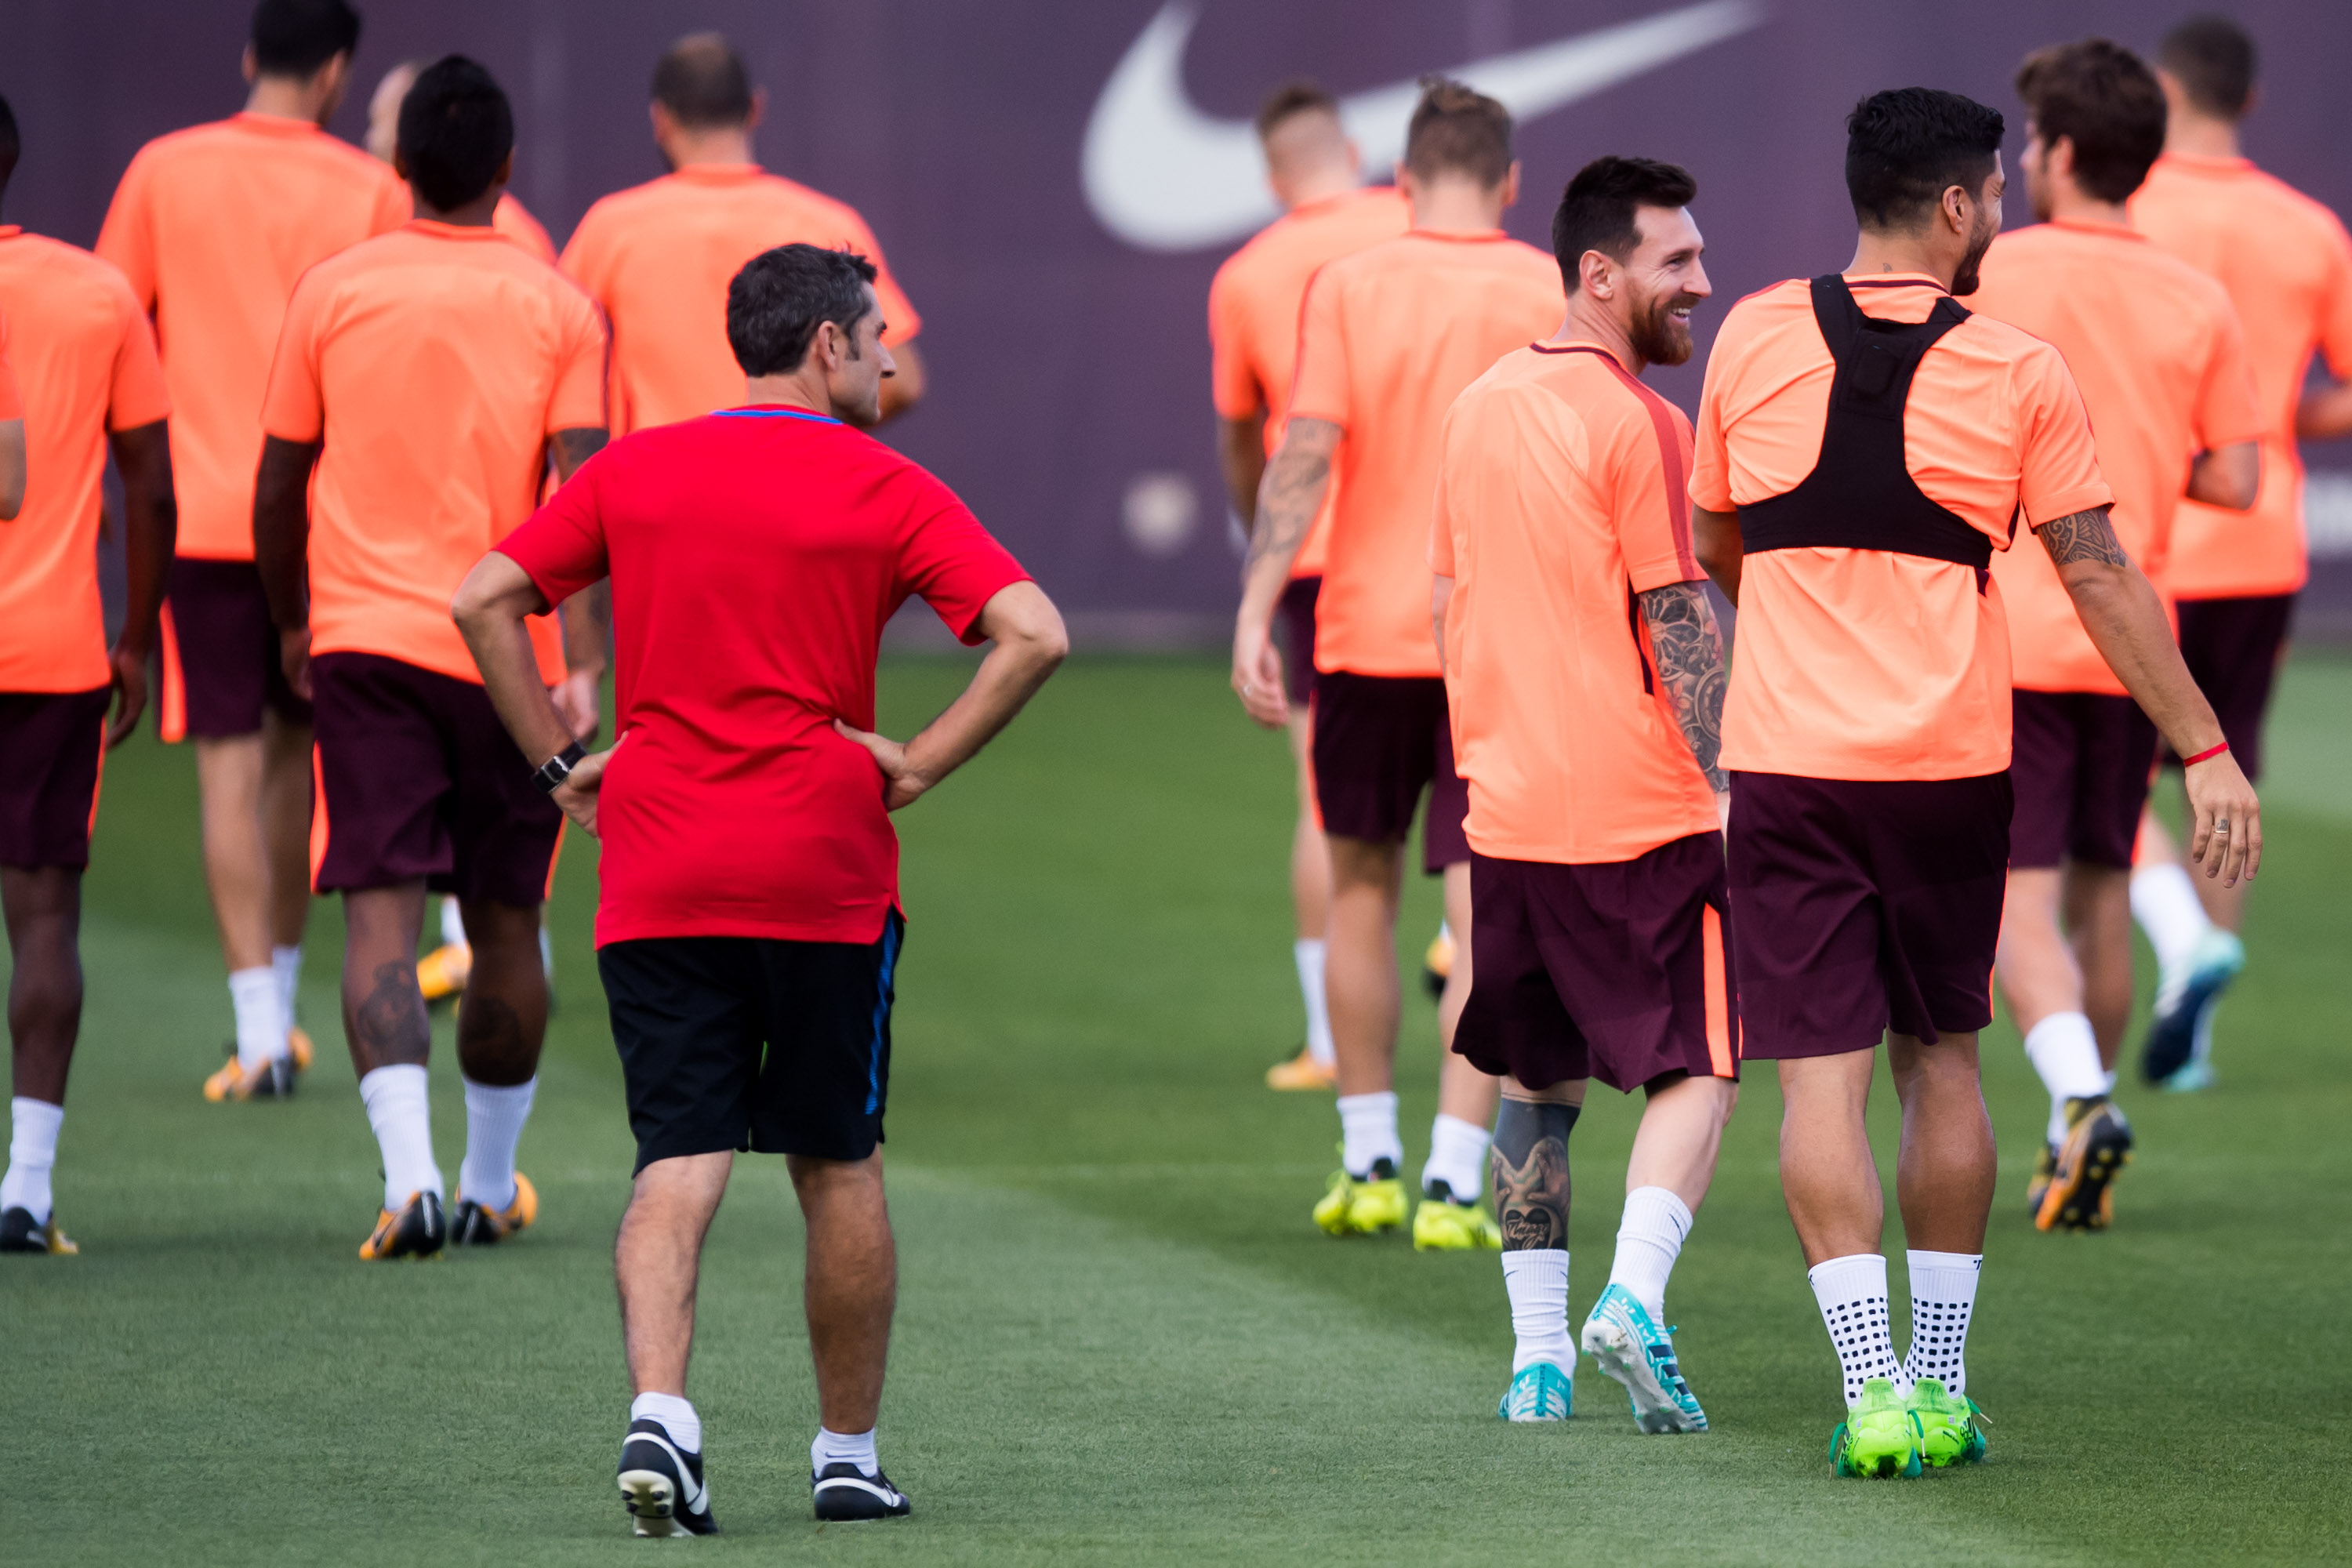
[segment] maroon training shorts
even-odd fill
[[[293,691],[283,674],[278,631],[273,625],[257,568],[251,562],[175,557],[170,566],[159,641],[160,682],[157,710],[160,738],[170,743],[192,737],[222,738],[257,733],[262,729],[265,708],[296,726],[311,723],[311,707]]]
[[[0,692],[0,865],[17,868],[86,868],[97,805],[110,685],[86,691],[65,693]]]
[[[2018,868],[2056,868],[2070,860],[2117,868],[2129,868],[2140,817],[2148,795],[2157,741],[2155,729],[2130,697],[2079,692],[2056,693],[2020,689],[2012,691],[2013,734],[2011,776],[2015,799],[2009,862]]]
[[[1673,1072],[1737,1079],[1741,1038],[1728,942],[1728,909],[1722,836],[1710,831],[1670,842],[1628,862],[1570,865],[1471,857],[1473,984],[1452,1047],[1487,1074],[1510,1076],[1530,1089],[1591,1077],[1627,1092]]]
[[[1293,706],[1309,703],[1316,688],[1317,675],[1313,658],[1317,629],[1316,611],[1322,579],[1318,574],[1293,577],[1285,586],[1276,606],[1286,695]]]
[[[2250,782],[2260,779],[2264,718],[2291,629],[2297,595],[2179,600],[2179,647],[2189,672],[2213,708],[2231,753]],[[2177,767],[2179,762],[2165,748],[2165,764]]]
[[[1728,838],[1728,888],[1737,927],[1733,946],[1746,1058],[1821,1057],[1873,1048],[1889,1029],[1933,1043],[1942,1033],[1979,1031],[1991,1019],[1990,980],[2004,900],[2012,793],[2008,773],[1943,781],[1853,782],[1735,771]]]
[[[1440,678],[1380,677],[1344,671],[1321,671],[1316,676],[1311,755],[1318,808],[1326,833],[1378,843],[1401,843],[1409,837],[1414,812],[1426,788],[1430,803],[1424,826],[1424,869],[1433,875],[1472,858],[1464,830],[1468,789],[1454,769],[1444,683]]]
[[[483,688],[394,658],[365,653],[331,651],[312,659],[317,779],[312,854],[313,890],[324,892],[388,887],[423,879],[433,891],[521,907],[537,906],[546,896],[563,819],[504,730]]]

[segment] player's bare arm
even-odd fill
[[[1278,655],[1271,640],[1271,621],[1292,565],[1328,494],[1332,459],[1343,433],[1340,426],[1326,419],[1292,419],[1261,484],[1249,551],[1244,567],[1244,595],[1236,620],[1232,681],[1251,718],[1270,728],[1282,727],[1289,717]]]
[[[1738,605],[1744,555],[1744,548],[1737,513],[1714,512],[1694,505],[1691,511],[1694,549],[1698,563],[1734,607]]]
[[[305,700],[310,697],[306,559],[310,522],[308,498],[310,476],[323,445],[320,442],[299,443],[267,436],[257,476],[254,508],[255,563],[281,642],[281,657],[289,683]]]
[[[1446,616],[1455,584],[1455,579],[1449,575],[1433,574],[1431,607],[1432,629],[1441,674],[1445,672],[1447,664],[1444,632]]]
[[[2192,761],[2184,770],[2185,787],[2195,818],[2189,857],[2227,885],[2254,875],[2260,864],[2262,839],[2258,800],[2234,757],[2222,749],[2222,728],[2183,663],[2166,613],[2151,584],[2120,548],[2103,506],[2041,524],[2038,532],[2094,645],[2179,757]]]
[[[972,757],[1017,714],[1068,654],[1067,635],[1058,612],[1036,584],[1025,580],[1003,588],[988,601],[975,625],[993,644],[964,693],[911,740],[902,744],[835,720],[835,731],[867,749],[885,780],[887,809],[896,811],[913,802]]]
[[[566,676],[553,690],[556,708],[576,740],[585,743],[594,736],[599,726],[598,689],[607,664],[610,643],[610,584],[602,581],[579,593],[558,609],[565,651]],[[569,481],[577,469],[606,444],[608,432],[601,427],[579,427],[557,431],[547,444],[560,483]]]
[[[503,724],[530,767],[537,768],[574,742],[573,730],[558,710],[554,695],[541,681],[526,623],[530,616],[546,613],[550,606],[530,576],[510,558],[494,551],[483,556],[462,582],[452,604],[452,615],[483,678],[485,689]],[[615,746],[585,756],[551,796],[568,817],[593,837],[597,832],[597,807],[602,776]]]
[[[26,482],[26,463],[24,423],[21,418],[0,421],[0,521],[14,521],[21,508]]]
[[[2250,440],[2200,452],[2193,460],[2189,482],[2184,492],[2189,499],[2226,510],[2243,510],[2252,508],[2259,494],[2262,473],[2260,444]]]
[[[2306,393],[2297,408],[2296,435],[2305,441],[2327,441],[2352,435],[2352,381],[2334,381]]]
[[[116,709],[105,739],[110,749],[132,734],[147,700],[147,668],[176,540],[177,520],[166,420],[110,434],[111,452],[122,482],[126,524],[127,605],[122,626],[110,656]]]
[[[1254,525],[1257,510],[1258,492],[1267,467],[1263,440],[1265,414],[1263,408],[1246,418],[1220,418],[1218,432],[1218,452],[1220,467],[1234,512],[1245,526]]]
[[[1668,696],[1678,724],[1711,790],[1719,796],[1727,792],[1727,781],[1719,763],[1722,735],[1722,714],[1728,677],[1720,629],[1702,584],[1685,582],[1652,590],[1637,595],[1649,632],[1659,679]]]

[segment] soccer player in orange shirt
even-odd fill
[[[1518,187],[1508,113],[1497,103],[1454,81],[1431,79],[1412,114],[1396,180],[1414,214],[1411,233],[1328,263],[1307,289],[1286,431],[1264,480],[1236,624],[1232,679],[1246,711],[1268,728],[1286,724],[1290,710],[1270,626],[1295,559],[1328,497],[1332,510],[1316,634],[1312,771],[1331,863],[1327,984],[1337,1057],[1343,1166],[1315,1211],[1318,1224],[1336,1237],[1396,1228],[1406,1215],[1392,1073],[1401,1005],[1393,936],[1406,837],[1425,791],[1424,868],[1444,877],[1447,918],[1460,946],[1440,1005],[1440,1039],[1448,1047],[1471,981],[1469,847],[1461,832],[1467,800],[1454,764],[1444,679],[1430,633],[1429,531],[1444,414],[1455,395],[1505,353],[1554,331],[1565,304],[1558,263],[1498,226]],[[1501,1244],[1479,1200],[1496,1080],[1448,1051],[1413,1228],[1416,1247],[1449,1249]]]
[[[1582,1328],[1582,1345],[1628,1392],[1642,1431],[1706,1431],[1706,1417],[1680,1372],[1663,1306],[1667,1278],[1713,1175],[1722,1130],[1736,1100],[1738,1046],[1721,827],[1728,799],[1717,759],[1726,672],[1723,645],[1689,534],[1689,421],[1638,380],[1650,363],[1684,363],[1693,352],[1688,312],[1709,294],[1686,170],[1645,159],[1602,157],[1568,184],[1552,227],[1568,300],[1566,321],[1545,341],[1510,352],[1459,396],[1446,417],[1430,553],[1455,757],[1468,787],[1475,979],[1453,1049],[1505,1080],[1494,1138],[1494,1184],[1516,1352],[1498,1415],[1516,1422],[1569,1417],[1576,1347],[1567,1333],[1569,1141],[1591,1078],[1648,1098],[1625,1177],[1627,1194],[1610,1280]]]
[[[752,136],[764,110],[765,91],[754,88],[740,53],[720,35],[707,32],[680,39],[664,54],[654,71],[650,113],[654,140],[673,174],[600,200],[585,213],[562,253],[562,265],[604,308],[612,330],[611,415],[614,435],[701,416],[734,403],[741,379],[722,331],[728,284],[745,261],[772,247],[796,242],[854,251],[872,259],[897,371],[885,384],[882,416],[886,421],[917,403],[926,384],[922,362],[913,344],[920,324],[863,219],[846,205],[766,171],[753,159]]]
[[[2129,226],[2124,205],[2161,150],[2167,108],[2153,73],[2129,51],[2099,37],[2042,49],[2026,60],[2016,84],[2030,118],[2021,164],[2036,225],[2001,236],[1986,254],[1972,310],[2032,332],[2065,355],[2095,433],[2100,469],[2116,497],[2108,519],[2122,549],[2162,593],[2168,585],[2174,511],[2184,497],[2242,511],[2256,499],[2262,425],[2237,315],[2219,282],[2153,246]],[[2095,646],[2048,557],[2005,551],[1993,564],[2008,618],[2012,656],[2014,817],[1998,968],[2000,983],[2051,1100],[2046,1142],[2029,1178],[2028,1204],[2039,1228],[2100,1228],[2113,1214],[2109,1184],[2132,1149],[2131,1129],[2109,1093],[2134,994],[2128,879],[2158,736]]]
[[[1336,100],[1312,83],[1294,82],[1276,90],[1260,109],[1256,124],[1271,186],[1286,213],[1226,259],[1212,280],[1208,310],[1220,458],[1234,512],[1245,528],[1255,523],[1258,489],[1269,457],[1281,444],[1294,373],[1300,307],[1309,280],[1325,262],[1403,233],[1412,226],[1408,206],[1394,187],[1360,187],[1360,154],[1341,126]],[[1291,848],[1290,879],[1296,921],[1295,959],[1307,1020],[1307,1042],[1297,1057],[1268,1069],[1267,1083],[1276,1089],[1328,1089],[1335,1082],[1335,1061],[1324,988],[1326,913],[1329,889],[1328,854],[1315,809],[1309,755],[1314,637],[1328,510],[1327,504],[1295,558],[1276,611],[1283,629],[1283,675],[1290,709],[1287,726],[1297,773],[1299,809]]]
[[[372,155],[389,166],[395,161],[400,106],[427,60],[402,60],[384,72],[370,99],[364,145]],[[545,228],[510,191],[503,192],[493,215],[493,228],[551,266],[556,262],[557,253]]]
[[[1997,1171],[1977,1060],[2001,916],[2011,825],[2010,645],[2000,587],[1989,568],[2020,521],[2039,536],[2095,647],[2164,734],[2188,758],[2196,858],[2215,875],[2252,875],[2261,857],[2259,806],[2180,659],[2158,595],[2117,544],[2083,404],[2059,353],[2024,331],[1962,308],[2000,223],[2002,116],[1958,94],[1908,88],[1867,98],[1849,115],[1846,178],[1861,233],[1847,269],[1752,294],[1727,312],[1706,366],[1691,485],[1697,556],[1739,611],[1720,761],[1732,780],[1727,864],[1744,1056],[1780,1062],[1783,1192],[1843,1375],[1847,1417],[1832,1440],[1836,1474],[1891,1477],[1982,1457],[1962,1361]],[[1880,1184],[1864,1112],[1882,1037],[1904,1117],[1897,1190],[1911,1248],[1912,1347],[1900,1362],[1892,1350]]]
[[[2164,153],[2130,204],[2132,222],[2158,246],[2216,278],[2233,300],[2246,337],[2263,426],[2261,489],[2251,512],[2221,511],[2189,500],[2178,510],[2169,572],[2184,659],[2217,710],[2226,736],[2250,779],[2260,779],[2263,720],[2307,563],[2302,512],[2303,468],[2296,438],[2332,439],[2352,433],[2352,237],[2332,210],[2258,169],[2242,154],[2238,127],[2255,104],[2255,46],[2235,21],[2208,15],[2183,23],[2164,38],[2156,63],[2169,109]],[[2140,1057],[2143,1077],[2179,1091],[2208,1086],[2214,1005],[2245,962],[2240,937],[2247,887],[2190,877],[2152,812],[2143,819],[2141,855],[2131,881],[2131,905],[2160,963],[2155,1012]],[[2332,379],[2305,397],[2315,353],[2324,353]]]
[[[0,314],[0,521],[12,521],[21,509],[26,483],[26,452],[21,395],[10,369],[7,352],[7,325],[5,314]],[[12,165],[17,142],[13,113],[5,110],[5,100],[0,100],[0,114],[5,114],[5,126],[0,126],[0,136],[4,136]]]
[[[415,199],[415,220],[311,268],[290,300],[262,415],[267,438],[254,503],[257,560],[280,635],[289,680],[316,702],[318,807],[311,850],[316,889],[344,894],[348,934],[342,981],[346,1034],[385,1173],[383,1209],[360,1256],[371,1259],[431,1254],[445,1242],[495,1243],[533,1222],[538,1199],[513,1160],[532,1099],[549,998],[537,935],[562,818],[511,752],[447,608],[472,563],[531,512],[546,458],[566,477],[602,444],[604,333],[593,305],[572,283],[497,235],[490,219],[511,167],[512,116],[506,97],[481,66],[453,55],[422,71],[402,108],[397,153]],[[428,889],[459,897],[473,950],[473,969],[457,1019],[468,1137],[454,1214],[446,1215],[431,1143],[425,1068],[430,1035],[415,959]],[[532,628],[541,676],[551,689],[566,679],[559,634],[544,618]]]
[[[29,441],[16,497],[0,493],[0,900],[13,959],[7,1012],[13,1048],[12,1129],[6,1173],[0,1177],[0,1251],[67,1254],[77,1250],[56,1221],[51,1178],[84,993],[78,947],[80,888],[96,814],[103,750],[131,734],[147,698],[147,665],[173,548],[174,521],[167,420],[170,401],[147,318],[121,273],[89,251],[0,226],[0,341],[16,378],[0,369],[0,427],[15,426]],[[110,449],[124,486],[128,606],[113,648],[107,647],[97,568],[102,480]],[[21,145],[13,113],[0,100],[0,195],[17,163]]]
[[[285,685],[253,556],[252,491],[261,444],[258,413],[287,298],[309,266],[407,218],[407,195],[389,170],[320,129],[343,99],[361,19],[344,0],[261,0],[243,64],[251,88],[244,113],[150,142],[126,169],[98,239],[97,253],[120,268],[153,319],[173,408],[170,426],[180,523],[161,635],[160,729],[164,741],[194,741],[206,873],[236,1017],[236,1058],[205,1083],[207,1099],[234,1100],[287,1092],[310,1051],[292,1016],[309,899],[306,856],[310,805],[310,708]]]

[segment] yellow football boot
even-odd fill
[[[1313,1214],[1316,1224],[1330,1236],[1342,1237],[1374,1234],[1401,1228],[1406,1218],[1406,1198],[1392,1161],[1383,1157],[1375,1161],[1370,1173],[1361,1179],[1351,1176],[1343,1169],[1331,1175],[1326,1195],[1315,1206]]]
[[[463,944],[446,943],[427,954],[416,963],[416,973],[419,988],[425,1000],[429,1004],[455,995],[463,990],[470,975],[470,946]]]
[[[492,1245],[508,1238],[536,1222],[540,1204],[532,1183],[519,1171],[515,1175],[516,1193],[512,1203],[503,1210],[493,1211],[469,1198],[460,1190],[450,1226],[450,1242],[460,1245]]]
[[[272,1058],[247,1071],[239,1060],[232,1042],[225,1065],[204,1081],[203,1089],[204,1099],[214,1103],[290,1096],[294,1089],[296,1067],[291,1057]]]
[[[1280,1091],[1328,1091],[1336,1086],[1336,1069],[1317,1060],[1307,1047],[1303,1047],[1297,1055],[1268,1068],[1265,1076],[1267,1088]]]
[[[19,1253],[71,1256],[79,1254],[79,1246],[63,1234],[53,1213],[47,1222],[36,1222],[28,1209],[12,1206],[0,1215],[0,1253]]]
[[[1460,1205],[1434,1195],[1424,1195],[1418,1204],[1413,1215],[1412,1237],[1415,1250],[1501,1250],[1502,1237],[1496,1222],[1477,1204]]]
[[[311,1067],[314,1058],[314,1045],[307,1031],[298,1025],[291,1025],[289,1029],[289,1057],[297,1072],[307,1072]]]
[[[439,1195],[426,1190],[412,1194],[399,1210],[383,1209],[372,1233],[358,1252],[362,1260],[382,1260],[404,1258],[429,1258],[438,1255],[446,1238],[446,1223]]]

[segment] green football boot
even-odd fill
[[[1917,1427],[1921,1458],[1927,1467],[1941,1468],[1983,1461],[1988,1442],[1980,1427],[1981,1412],[1971,1398],[1949,1393],[1939,1380],[1929,1378],[1916,1381],[1908,1408]]]
[[[1501,1250],[1502,1237],[1496,1223],[1478,1202],[1461,1203],[1454,1201],[1450,1186],[1442,1180],[1432,1184],[1415,1208],[1412,1223],[1412,1238],[1415,1250]]]
[[[1841,1478],[1916,1478],[1922,1471],[1918,1425],[1904,1400],[1895,1394],[1890,1379],[1874,1377],[1865,1384],[1861,1401],[1850,1409],[1847,1420],[1840,1424],[1833,1434],[1830,1452],[1833,1473]]]
[[[1534,1362],[1516,1374],[1498,1405],[1497,1418],[1513,1423],[1528,1423],[1567,1421],[1572,1414],[1572,1382],[1560,1368],[1548,1362]]]
[[[1341,1237],[1394,1230],[1403,1226],[1406,1218],[1406,1197],[1393,1162],[1384,1157],[1375,1161],[1370,1171],[1363,1177],[1351,1176],[1344,1168],[1331,1175],[1326,1195],[1313,1207],[1314,1223],[1329,1235]]]

